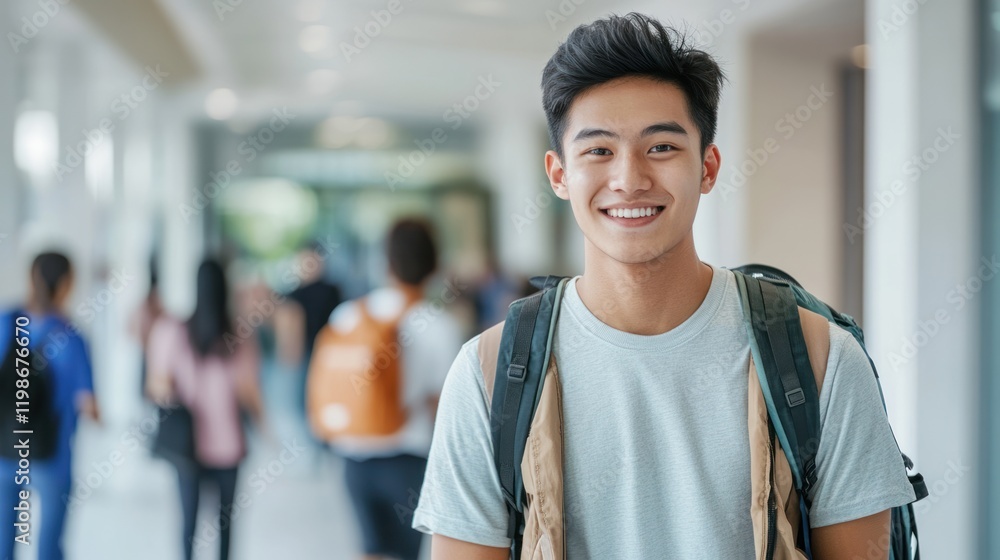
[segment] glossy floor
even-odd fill
[[[240,472],[237,494],[243,493],[245,506],[233,514],[232,560],[270,560],[276,558],[337,560],[358,558],[359,538],[342,483],[342,463],[338,458],[309,446],[297,456],[282,450],[294,440],[304,441],[301,425],[290,403],[295,384],[286,379],[272,377],[265,386],[273,436],[268,440],[255,436],[250,440],[251,450]],[[101,427],[83,423],[78,434],[74,465],[77,500],[71,508],[64,541],[67,560],[175,560],[181,558],[180,509],[174,471],[167,463],[151,457],[145,446],[136,446],[126,433],[141,433],[155,413],[148,409],[124,424]],[[196,533],[195,560],[212,560],[218,557],[216,500],[202,499]],[[31,550],[23,550],[17,560],[35,559]],[[429,538],[424,541],[426,558]]]

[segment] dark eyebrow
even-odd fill
[[[659,133],[668,133],[686,135],[688,134],[685,128],[675,121],[667,121],[648,126],[642,132],[640,136],[644,137]],[[578,132],[578,134],[573,138],[573,142],[599,137],[603,137],[617,140],[621,137],[616,133],[611,131],[597,128],[585,128]]]
[[[613,139],[619,139],[620,137],[618,134],[608,130],[593,128],[585,128],[580,131],[573,139],[574,142],[597,137],[605,137]]]
[[[666,122],[658,123],[648,126],[642,131],[641,136],[643,137],[663,132],[676,134],[687,135],[687,130],[675,121],[668,121]]]

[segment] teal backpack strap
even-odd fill
[[[749,276],[734,270],[743,304],[745,324],[749,335],[751,350],[771,420],[791,468],[796,488],[808,507],[811,503],[811,492],[816,480],[816,457],[820,436],[819,407],[819,393],[808,354],[795,295],[789,284],[781,280]]]
[[[520,466],[529,429],[543,384],[544,377],[551,354],[551,344],[563,292],[568,279],[556,277],[548,277],[535,284],[542,290],[511,304],[503,329],[497,360],[496,376],[493,387],[490,415],[494,458],[509,516],[508,534],[512,541],[512,559],[520,558],[523,520],[523,480]]]
[[[802,514],[801,537],[809,556],[808,506],[812,503],[809,493],[815,481],[815,457],[819,441],[818,390],[813,379],[798,313],[798,307],[814,312],[848,332],[865,349],[863,332],[851,316],[839,312],[811,294],[785,272],[765,265],[751,264],[733,269],[738,285],[751,347],[770,417],[788,460],[800,498],[800,510]],[[919,560],[918,532],[912,503],[892,509],[889,557],[893,560]],[[912,473],[907,476],[918,501],[928,496],[926,485],[920,473]],[[795,382],[788,373],[791,369],[790,364],[794,365],[805,402],[797,406],[791,405],[798,400]],[[900,452],[906,471],[912,471],[914,465],[908,457]],[[779,364],[775,356],[782,353],[792,357]],[[784,330],[775,318],[785,315]],[[868,358],[877,381],[877,370],[869,354]],[[787,338],[788,348],[780,342]]]

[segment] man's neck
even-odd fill
[[[613,260],[588,242],[586,247],[585,272],[577,283],[577,290],[583,303],[602,322],[615,329],[635,334],[646,335],[662,334],[680,325],[695,312],[707,296],[714,273],[712,267],[700,261],[694,249],[693,241],[690,237],[669,252],[647,263],[627,264]]]
[[[426,282],[419,285],[414,285],[406,283],[394,277],[390,277],[390,281],[389,285],[403,294],[406,299],[410,302],[418,301],[424,297],[424,289]]]

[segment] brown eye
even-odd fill
[[[610,150],[608,150],[604,148],[595,148],[587,151],[588,154],[597,155],[603,156],[611,154]]]
[[[657,145],[650,149],[653,153],[660,153],[677,150],[676,148],[670,145]]]

